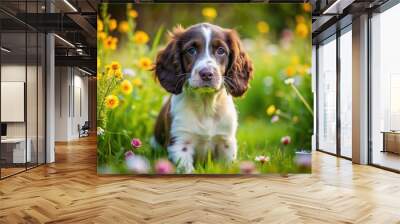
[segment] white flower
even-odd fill
[[[270,161],[270,158],[268,156],[264,156],[260,155],[261,156],[256,156],[255,159],[255,161],[262,162],[260,163],[265,163]]]
[[[134,70],[127,68],[123,70],[123,74],[126,75],[133,77],[136,76],[136,72]]]
[[[285,80],[284,83],[288,85],[294,84],[295,80],[293,78],[289,78]]]
[[[104,129],[100,128],[102,127],[97,127],[97,136],[100,136],[104,134]]]
[[[128,169],[133,172],[139,174],[143,174],[148,173],[149,168],[149,164],[148,160],[144,157],[143,156],[131,155],[127,155],[125,159]]]

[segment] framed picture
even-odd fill
[[[99,5],[99,12],[97,24],[98,57],[97,95],[98,139],[97,157],[99,174],[258,174],[281,173],[309,173],[311,169],[311,147],[313,128],[313,94],[311,88],[311,6],[307,4],[193,4],[110,4],[104,3]]]

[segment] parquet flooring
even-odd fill
[[[284,177],[277,175],[242,177],[151,177],[116,176],[101,177],[96,175],[96,142],[94,138],[86,139],[68,144],[58,144],[56,148],[56,163],[40,167],[0,181],[0,223],[211,223],[381,223],[400,223],[400,175],[368,166],[353,165],[352,162],[317,152],[313,155],[313,175],[291,175]]]

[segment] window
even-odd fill
[[[321,44],[318,49],[318,97],[318,114],[319,118],[318,127],[318,149],[324,151],[332,153],[336,153],[336,83],[336,77],[337,73],[336,68],[336,42],[335,36],[325,43]]]
[[[371,106],[370,117],[372,122],[371,127],[372,153],[371,155],[373,164],[397,170],[400,170],[400,105],[399,101],[400,89],[400,72],[398,52],[400,52],[400,45],[397,43],[400,38],[400,32],[396,28],[400,19],[400,5],[397,5],[379,14],[375,14],[371,19],[371,46],[371,95],[370,102]]]
[[[349,27],[345,29],[340,37],[340,154],[345,157],[352,158],[352,38],[351,25]]]

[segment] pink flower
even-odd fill
[[[133,148],[140,148],[142,145],[142,141],[141,143],[140,139],[136,138],[134,138],[131,140],[131,144]]]
[[[287,145],[291,143],[291,139],[290,136],[285,136],[281,138],[281,142],[283,145]]]
[[[169,160],[165,159],[159,159],[155,164],[155,172],[158,174],[170,174],[174,172],[174,167]]]
[[[256,156],[255,159],[255,161],[257,161],[263,164],[269,162],[270,160],[271,159],[267,156],[265,156],[259,155],[261,156]]]
[[[275,123],[279,121],[279,116],[278,115],[274,115],[271,119],[271,123]]]
[[[125,159],[129,158],[130,157],[134,156],[136,155],[132,152],[134,151],[128,151],[126,152],[125,153]]]
[[[249,161],[245,161],[241,162],[240,166],[240,170],[242,174],[251,174],[255,172],[255,166],[253,162]]]

